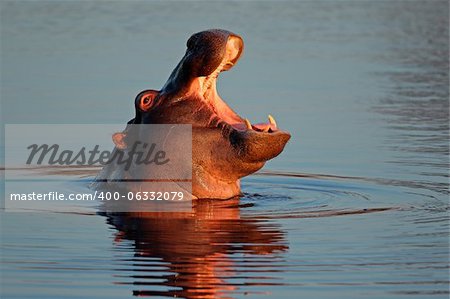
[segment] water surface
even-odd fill
[[[449,298],[449,188],[448,2],[442,1],[398,1],[230,2],[156,2],[2,1],[1,6],[1,79],[2,123],[124,123],[132,117],[134,96],[143,89],[161,87],[184,52],[186,39],[193,33],[208,28],[225,28],[242,35],[245,43],[244,56],[235,68],[219,77],[218,89],[222,96],[238,113],[254,122],[263,121],[268,113],[275,116],[280,126],[292,132],[292,139],[281,156],[267,164],[265,170],[242,180],[243,198],[223,202],[205,201],[196,205],[192,214],[155,215],[146,218],[104,215],[92,207],[83,207],[79,213],[1,213],[2,235],[2,298],[123,298],[141,296],[196,298],[410,298]],[[58,171],[48,174],[75,180],[73,184],[60,186],[65,190],[86,191],[95,171]]]

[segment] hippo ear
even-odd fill
[[[143,92],[142,92],[136,97],[135,104],[135,108],[140,111],[142,112],[146,112],[153,106],[154,100],[158,94],[158,91],[154,90],[147,90]]]
[[[123,150],[127,148],[127,145],[125,140],[126,134],[122,132],[118,132],[113,134],[112,139],[114,143],[118,149]]]

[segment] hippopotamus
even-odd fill
[[[154,124],[192,124],[192,198],[197,199],[207,198],[226,199],[240,195],[240,179],[261,169],[265,162],[279,155],[291,137],[289,133],[280,129],[273,117],[269,115],[267,121],[263,123],[251,124],[249,120],[242,117],[232,110],[219,95],[216,88],[216,82],[220,73],[231,69],[238,61],[242,54],[244,47],[243,39],[238,35],[229,31],[220,29],[212,29],[193,34],[188,40],[186,52],[161,89],[157,90],[150,89],[140,92],[135,99],[135,116],[127,125]],[[126,129],[113,135],[113,139],[118,151],[126,147],[126,138],[130,131]],[[114,173],[113,177],[127,176],[126,171],[104,167],[101,177],[106,178]]]

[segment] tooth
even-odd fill
[[[270,128],[270,125],[266,126],[262,131],[263,132],[268,132]]]
[[[248,130],[252,130],[252,126],[249,120],[247,119],[245,119],[245,124]]]
[[[269,122],[269,123],[275,127],[276,128],[277,128],[277,124],[274,118],[269,114],[268,116]]]

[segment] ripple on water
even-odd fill
[[[387,287],[395,294],[418,293],[424,295],[433,287],[442,294],[445,284],[442,279],[424,280],[417,279],[389,280],[382,274],[390,271],[402,276],[406,268],[415,271],[445,271],[439,261],[446,247],[435,243],[436,238],[445,238],[441,231],[430,234],[430,226],[446,224],[447,215],[440,212],[441,207],[433,196],[425,196],[407,184],[401,186],[384,185],[382,180],[296,173],[263,172],[243,179],[244,196],[228,200],[203,200],[195,203],[192,213],[145,214],[102,214],[110,228],[104,232],[112,235],[102,247],[84,244],[99,234],[97,230],[85,236],[82,243],[63,236],[67,233],[65,228],[48,230],[45,235],[48,244],[54,244],[56,239],[64,239],[64,247],[32,245],[34,240],[31,236],[22,242],[3,245],[5,255],[4,266],[13,271],[10,280],[24,272],[39,273],[40,279],[27,279],[26,283],[32,289],[38,284],[52,285],[53,273],[60,273],[62,288],[71,288],[64,283],[68,277],[78,273],[97,273],[95,285],[105,279],[100,273],[106,273],[113,278],[113,284],[136,296],[162,296],[192,298],[218,298],[246,295],[272,294],[278,288],[312,290],[319,288],[341,288],[349,286],[367,290],[377,286]],[[66,190],[87,190],[88,182],[93,179],[91,170],[46,169],[44,174],[72,180],[71,182],[62,181],[60,187]],[[381,214],[383,219],[398,219],[420,229],[416,232],[404,225],[393,223],[391,227],[398,226],[391,233],[376,222]],[[408,256],[412,252],[408,250],[440,250],[440,252],[430,252],[428,260],[412,261]],[[366,236],[367,228],[354,228],[354,217],[359,215],[359,221],[376,223],[371,230],[376,242]],[[375,278],[355,276],[352,271],[359,268],[371,270]],[[297,222],[318,218],[318,222],[306,222],[312,231],[297,228]],[[84,215],[69,215],[69,217],[87,217],[96,213],[95,206],[88,206]],[[339,238],[325,246],[317,245],[334,236]],[[91,281],[82,278],[76,284],[87,286]],[[90,247],[88,258],[75,249],[85,250]],[[416,199],[407,201],[413,205],[404,206],[404,196]],[[422,239],[431,240],[427,248],[421,243]],[[71,227],[75,236],[80,233],[78,227]],[[388,252],[379,253],[379,246],[386,247]],[[328,223],[334,223],[341,231],[336,231]],[[42,243],[42,234],[34,238]],[[293,219],[297,219],[294,227],[289,224]],[[353,236],[358,239],[357,244],[352,240]],[[352,234],[344,233],[352,228]],[[405,248],[405,254],[397,248]],[[68,249],[72,256],[67,259]],[[109,258],[102,257],[106,251]]]

